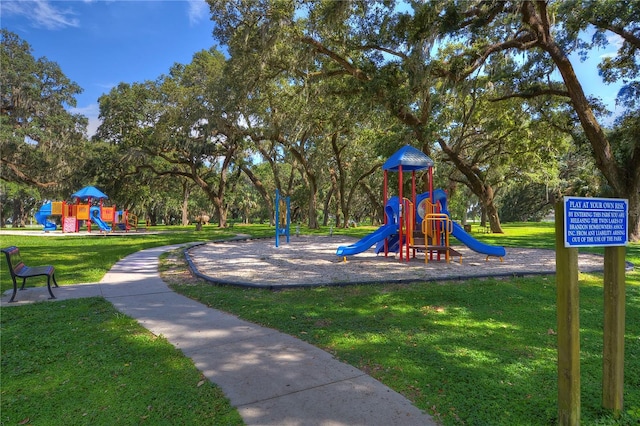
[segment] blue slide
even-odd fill
[[[38,224],[43,225],[44,227],[43,231],[54,231],[57,229],[57,225],[53,222],[47,221],[47,217],[51,215],[52,209],[51,201],[43,205],[38,212],[36,212],[34,216]]]
[[[399,235],[396,233],[389,238],[387,244],[387,248],[388,252],[395,253],[399,251],[400,244],[399,243]],[[375,252],[378,254],[384,251],[384,240],[382,240],[377,243]]]
[[[92,222],[93,222],[98,225],[98,226],[102,231],[111,232],[112,228],[106,223],[98,217],[96,216],[92,216]]]
[[[479,241],[466,232],[458,223],[452,221],[453,225],[453,231],[452,235],[460,241],[471,249],[479,253],[484,254],[491,256],[504,257],[506,256],[506,251],[504,247],[498,246],[494,246],[483,243]]]
[[[372,233],[366,236],[357,242],[348,246],[339,246],[336,253],[337,256],[344,256],[353,255],[364,252],[380,241],[382,241],[386,238],[398,233],[398,229],[397,224],[390,224],[382,226]]]
[[[452,221],[453,225],[453,231],[452,235],[462,243],[471,249],[479,253],[491,256],[503,257],[506,256],[506,251],[504,247],[488,245],[479,241],[466,232],[458,223]],[[434,192],[434,197],[436,201],[440,203],[442,213],[449,215],[447,208],[447,204],[446,193],[440,189],[436,189]],[[429,196],[429,193],[424,193],[418,198],[425,198]]]
[[[111,232],[112,228],[99,217],[100,211],[98,207],[91,207],[90,212],[91,221],[97,225],[102,231]]]

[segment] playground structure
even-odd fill
[[[291,220],[290,213],[290,197],[281,198],[280,191],[276,189],[275,196],[275,247],[279,247],[280,241],[280,236],[286,236],[286,242],[289,243],[290,241],[290,224]],[[282,203],[284,203],[285,211],[285,216],[281,218],[281,214],[280,205]]]
[[[451,220],[447,207],[447,195],[443,189],[433,189],[433,160],[419,150],[409,146],[405,146],[392,155],[383,165],[384,177],[383,193],[385,209],[384,225],[352,245],[338,247],[336,254],[345,260],[349,256],[361,253],[376,245],[376,253],[384,252],[385,256],[390,252],[398,252],[400,261],[408,261],[416,256],[417,250],[425,253],[425,264],[434,259],[434,254],[439,261],[443,255],[448,263],[453,256],[458,256],[461,264],[463,255],[450,246],[451,235],[471,249],[486,256],[485,260],[492,256],[497,257],[502,261],[507,252],[503,247],[487,245],[477,240],[465,231],[463,227]],[[416,193],[416,171],[426,170],[428,182],[429,191],[421,194]],[[388,171],[398,172],[398,196],[388,197]],[[411,171],[411,198],[405,198],[403,194],[403,172]]]
[[[116,210],[116,206],[104,206],[103,201],[109,197],[93,186],[88,186],[75,193],[71,197],[75,202],[57,201],[45,203],[34,216],[37,222],[42,225],[44,232],[57,231],[57,224],[47,219],[52,216],[61,216],[61,229],[63,233],[80,232],[80,221],[86,221],[87,231],[91,233],[91,225],[95,224],[99,229],[101,233],[111,233],[114,228],[126,232],[132,229],[137,229],[137,216],[125,210]],[[98,200],[99,205],[92,205],[92,200]]]

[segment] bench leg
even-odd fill
[[[51,289],[50,280],[51,282],[51,276],[48,276],[47,281],[47,285],[48,291],[51,297],[49,298],[52,299],[56,299],[56,298],[53,293]],[[55,283],[55,278],[54,281]],[[57,288],[57,283],[56,286]]]
[[[9,301],[9,303],[14,302],[17,291],[17,282],[14,278],[13,283],[13,293]]]
[[[25,290],[24,289],[26,282],[26,278],[23,278],[22,287],[21,285],[21,290]]]
[[[52,274],[52,276],[53,282],[55,287],[59,287],[55,278],[55,274]]]

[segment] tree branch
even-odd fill
[[[365,72],[351,64],[349,61],[338,54],[327,48],[323,44],[316,40],[312,38],[307,36],[300,39],[304,43],[314,47],[316,51],[322,54],[327,56],[333,60],[355,77],[359,80],[364,81],[370,81],[371,79]]]
[[[4,158],[2,161],[3,165],[13,172],[16,178],[17,179],[9,179],[4,172],[0,177],[1,179],[7,182],[19,182],[35,186],[39,188],[44,189],[56,186],[59,183],[55,181],[47,182],[42,182],[38,180],[34,179],[30,177],[26,174],[21,171],[19,166],[13,163],[7,162]]]
[[[399,58],[403,60],[408,60],[409,58],[406,54],[399,52],[377,45],[370,44],[368,45],[364,45],[360,47],[357,48],[357,50],[378,50]]]
[[[489,56],[497,52],[511,49],[526,50],[536,45],[538,40],[535,34],[527,31],[516,38],[488,46],[467,68],[457,75],[453,76],[453,81],[458,82],[463,80],[484,65]],[[451,73],[445,71],[436,76],[445,77],[452,77]]]
[[[526,99],[530,99],[541,96],[547,95],[556,96],[560,96],[570,98],[569,92],[565,90],[551,89],[546,89],[542,90],[538,90],[526,92],[515,93],[496,98],[489,99],[490,102],[496,102],[508,99],[517,98]]]
[[[640,49],[640,37],[631,32],[624,29],[624,28],[612,25],[609,23],[605,23],[596,19],[588,21],[593,25],[597,27],[606,29],[620,36],[627,42],[632,45],[636,49]]]

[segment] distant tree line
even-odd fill
[[[1,179],[1,221],[11,216],[14,224],[25,222],[25,215],[45,199],[64,198],[83,185],[94,184],[122,205],[155,222],[187,223],[206,213],[221,227],[232,221],[274,221],[275,189],[291,199],[295,220],[314,228],[322,225],[347,226],[349,222],[382,221],[382,162],[403,145],[413,145],[434,159],[436,184],[449,192],[451,211],[459,221],[476,214],[496,232],[502,232],[501,221],[540,220],[552,210],[554,202],[563,195],[629,198],[630,239],[640,239],[640,154],[639,63],[640,31],[638,2],[531,1],[407,2],[228,1],[210,0],[214,41],[219,47],[195,53],[189,64],[177,64],[153,81],[122,83],[99,98],[101,126],[90,140],[86,134],[86,118],[67,113],[81,89],[66,78],[55,62],[33,58],[28,43],[2,29]],[[593,55],[594,49],[608,45],[611,35],[617,38],[618,56],[603,59],[598,70],[606,83],[623,82],[616,103],[625,110],[614,118],[599,99],[587,97],[568,57]]]

